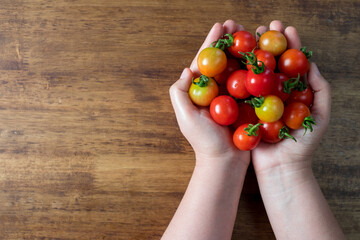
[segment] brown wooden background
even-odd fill
[[[333,107],[331,125],[313,160],[314,171],[321,187],[333,211],[348,239],[360,239],[359,160],[359,92],[360,86],[359,71],[359,0],[293,1],[233,1],[101,0],[0,0],[0,239],[159,239],[173,215],[187,186],[194,164],[194,155],[190,146],[179,131],[168,95],[168,88],[179,76],[183,68],[189,65],[212,25],[230,18],[244,25],[247,30],[254,32],[258,25],[268,25],[272,19],[281,19],[285,25],[296,26],[304,44],[315,52],[313,59],[332,86]],[[247,176],[232,239],[274,239],[259,193],[253,170],[250,169]]]

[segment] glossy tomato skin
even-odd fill
[[[277,56],[281,54],[286,50],[287,46],[287,40],[285,36],[280,32],[275,30],[270,30],[261,35],[260,39],[259,40],[259,45],[260,49],[265,50],[271,53],[272,55]]]
[[[299,73],[301,77],[302,76],[305,75],[308,71],[310,66],[309,62],[304,53],[297,49],[288,49],[281,55],[278,61],[278,68],[280,72],[285,74],[289,77],[297,77]]]
[[[229,52],[234,56],[238,58],[242,58],[242,55],[238,53],[240,52],[244,53],[247,52],[251,52],[257,45],[257,43],[255,37],[250,33],[246,31],[239,31],[233,34],[234,39],[233,44],[233,45],[228,48]]]
[[[258,118],[263,121],[268,122],[273,122],[278,120],[282,117],[284,110],[284,105],[280,98],[274,95],[269,95],[264,97],[264,101],[262,105],[259,107],[255,107],[255,112]]]
[[[261,140],[268,143],[276,143],[281,141],[282,139],[279,135],[281,128],[283,128],[285,126],[284,122],[280,119],[272,123],[271,121],[271,123],[259,120],[259,123],[262,123],[261,127],[260,125],[261,133]]]
[[[227,89],[230,95],[236,98],[240,99],[244,99],[250,96],[250,94],[247,90],[245,86],[245,83],[247,76],[248,71],[244,70],[237,70],[230,75],[227,81]]]
[[[274,56],[269,52],[265,50],[260,49],[256,49],[254,52],[255,55],[258,61],[259,66],[263,65],[262,64],[261,62],[262,62],[268,67],[274,71],[276,67],[276,61]],[[247,65],[247,69],[250,70],[251,70],[251,65]]]
[[[212,100],[218,95],[219,91],[219,89],[215,81],[211,78],[209,78],[209,80],[207,84],[207,86],[201,87],[200,86],[193,83],[191,85],[189,89],[189,96],[190,98],[193,102],[194,103],[199,106],[209,106]],[[200,78],[196,78],[193,82],[198,82]]]
[[[237,119],[232,125],[234,129],[236,129],[241,125],[245,124],[246,123],[255,124],[258,122],[258,118],[255,113],[255,109],[249,104],[244,102],[240,102],[239,104],[238,102],[239,115]]]
[[[274,86],[272,90],[271,94],[276,96],[278,97],[284,102],[289,98],[290,94],[286,93],[283,91],[284,87],[284,81],[285,83],[288,79],[289,81],[289,77],[283,73],[275,73],[275,77]]]
[[[248,71],[247,78],[245,84],[246,88],[251,95],[256,96],[256,97],[269,95],[272,91],[273,85],[274,87],[275,76],[274,71],[269,68],[265,66],[265,68],[264,72],[257,74],[255,74],[252,70]]]
[[[211,116],[215,122],[221,125],[230,125],[234,123],[238,117],[239,112],[238,107],[238,106],[235,100],[229,96],[223,95],[217,97],[211,102],[210,107],[210,112]]]
[[[236,59],[234,58],[228,58],[227,61],[227,65],[224,71],[214,77],[214,78],[220,86],[221,85],[226,84],[226,82],[229,76],[235,71],[240,69],[240,65]]]
[[[260,127],[256,132],[257,136],[248,136],[246,130],[245,132],[245,128],[248,128],[249,124],[247,123],[238,127],[234,133],[233,138],[234,145],[239,149],[243,151],[248,151],[254,149],[259,143],[261,139],[261,132]]]
[[[284,113],[283,116],[283,120],[286,125],[287,126],[292,129],[299,129],[301,128],[305,118],[311,115],[309,108],[304,104],[300,102],[293,102],[285,107]]]
[[[310,107],[311,106],[313,102],[314,94],[310,86],[308,85],[306,89],[302,91],[292,90],[292,91],[289,98],[287,99],[286,103],[289,104],[293,103],[294,102],[300,102],[304,104],[308,107]]]
[[[227,58],[225,54],[221,49],[213,47],[210,47],[203,49],[200,53],[197,60],[197,62],[200,73],[208,77],[213,77],[219,74],[224,71],[227,65]]]

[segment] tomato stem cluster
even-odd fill
[[[200,87],[206,87],[208,85],[209,79],[207,76],[203,75],[202,75],[197,79],[199,79],[198,81],[194,81],[194,77],[192,80],[192,83],[199,86]]]
[[[282,139],[291,139],[295,141],[296,143],[297,141],[293,136],[289,134],[289,128],[288,128],[285,126],[281,128],[279,132],[279,138]]]
[[[304,134],[304,136],[309,128],[310,132],[314,131],[313,130],[312,124],[315,125],[316,125],[316,123],[313,117],[311,116],[307,116],[309,117],[304,118],[303,124],[302,124],[305,130]]]
[[[224,51],[227,48],[233,45],[233,41],[234,39],[232,34],[226,34],[223,36],[228,38],[222,38],[217,41],[214,42],[210,45],[213,47],[218,48]],[[215,43],[215,47],[214,45]]]
[[[264,102],[264,99],[266,98],[262,97],[254,97],[249,100],[245,100],[245,104],[246,103],[250,104],[253,108],[260,108]]]
[[[261,66],[259,65],[258,60],[254,52],[254,48],[251,52],[245,52],[247,53],[239,52],[247,62],[243,62],[246,63],[244,64],[251,65],[251,69],[255,74],[259,74],[264,72],[265,68],[265,64],[261,61],[259,61],[261,64]]]
[[[307,47],[305,46],[304,46],[300,48],[300,51],[303,52],[307,59],[310,59],[313,53],[312,51],[307,51]]]
[[[250,124],[249,124],[247,128],[244,129],[244,130],[247,134],[245,135],[250,136],[258,136],[257,132],[260,126],[264,124],[261,123],[257,123],[256,125]]]

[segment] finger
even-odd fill
[[[255,34],[257,42],[260,37],[259,36],[259,34],[261,35],[267,31],[268,30],[266,26],[260,26],[256,29]]]
[[[239,24],[237,24],[236,28],[236,32],[245,30],[243,26]]]
[[[295,27],[291,26],[290,26],[286,28],[284,32],[285,37],[287,38],[288,48],[299,49],[301,48],[301,42],[297,31]]]
[[[187,118],[195,111],[197,111],[197,109],[192,102],[188,94],[188,91],[190,87],[193,75],[192,71],[188,68],[185,68],[182,73],[180,79],[175,82],[170,88],[169,92],[170,92],[171,101],[176,115],[177,119],[183,118],[183,117]]]
[[[275,20],[271,22],[269,26],[270,28],[270,30],[274,30],[278,31],[282,33],[284,32],[284,27],[281,21],[277,20]]]
[[[212,28],[206,38],[192,62],[190,68],[194,75],[199,76],[200,74],[197,64],[197,59],[199,54],[204,48],[209,47],[210,47],[211,43],[219,39],[223,34],[224,28],[223,30],[223,25],[219,23],[216,23]]]
[[[308,81],[310,85],[314,92],[314,97],[312,109],[312,114],[316,121],[324,122],[327,126],[328,121],[329,123],[331,108],[331,92],[330,85],[324,78],[319,71],[315,63],[311,63],[310,68],[308,75]]]
[[[223,34],[229,33],[232,34],[236,31],[237,26],[235,22],[232,20],[226,20],[223,25]]]

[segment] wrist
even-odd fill
[[[237,169],[239,168],[247,170],[248,167],[250,162],[250,156],[249,152],[232,151],[228,152],[224,152],[221,156],[217,155],[211,155],[195,152],[196,158],[196,168],[211,168],[219,170],[226,170]]]
[[[311,162],[297,162],[291,163],[281,164],[275,167],[259,171],[255,171],[260,188],[264,194],[278,196],[283,194],[286,195],[291,191],[302,185],[311,183],[315,180],[311,166]]]

